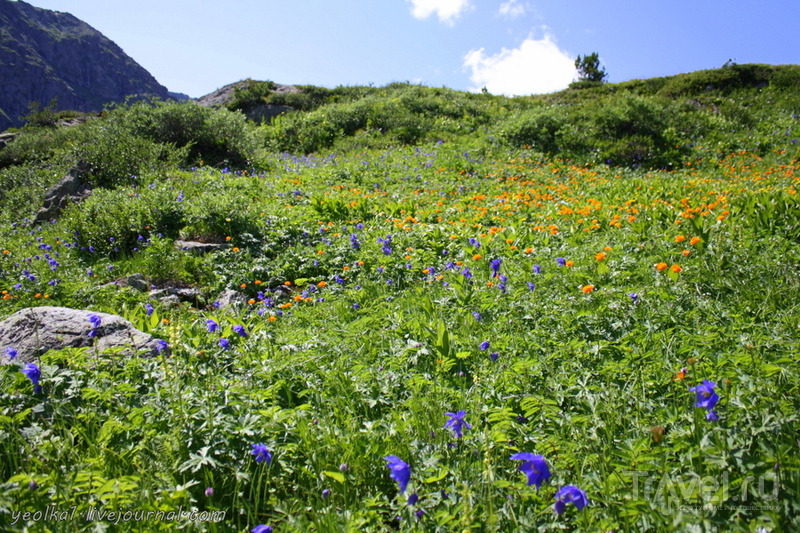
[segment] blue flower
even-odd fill
[[[524,461],[520,466],[519,470],[527,475],[528,479],[528,485],[536,485],[538,491],[542,483],[551,477],[548,465],[543,456],[530,453],[524,452],[512,455],[509,459]]]
[[[565,509],[567,504],[572,503],[578,510],[582,510],[588,503],[587,497],[584,491],[573,485],[567,485],[558,490],[555,496],[557,500],[555,504],[555,510],[559,515],[562,514]]]
[[[477,321],[481,321],[482,319],[481,315],[477,312],[473,312],[472,314],[475,320]]]
[[[239,325],[238,324],[233,326],[233,331],[237,334],[242,337],[247,337],[248,335],[244,327],[245,326]]]
[[[208,332],[212,333],[218,331],[219,327],[218,323],[212,319],[207,319],[206,322]]]
[[[10,359],[12,360],[16,358],[18,354],[17,350],[11,347],[7,347],[6,349],[5,347],[5,355]]]
[[[719,400],[719,397],[714,390],[716,383],[707,380],[703,380],[703,383],[695,387],[688,389],[692,392],[695,392],[697,396],[695,404],[695,407],[700,408],[704,408],[710,411],[714,408]]]
[[[162,353],[166,350],[168,349],[168,343],[164,340],[160,339],[156,342],[156,346],[155,348],[158,354]]]
[[[446,412],[445,415],[451,418],[445,423],[444,428],[453,431],[455,438],[463,438],[463,428],[472,429],[472,426],[463,419],[466,415],[466,411],[460,410],[455,413],[450,412]]]
[[[534,283],[529,281],[528,283],[527,281],[527,285],[530,291],[534,291],[535,287],[535,285]]]
[[[499,356],[500,355],[496,352],[492,352],[490,355],[491,360],[494,362],[496,362]]]
[[[391,455],[384,458],[387,462],[387,466],[390,470],[390,477],[398,483],[398,486],[401,493],[405,491],[411,475],[411,470],[409,465],[396,456]]]
[[[488,349],[490,346],[490,342],[488,341],[483,341],[479,346],[480,350],[484,351]]]
[[[719,417],[716,411],[712,410],[711,410],[707,412],[706,419],[709,421],[718,421]]]
[[[92,325],[95,329],[99,327],[101,324],[101,318],[97,315],[93,313],[89,313],[87,316]]]
[[[266,445],[260,443],[258,444],[252,444],[252,449],[251,454],[255,456],[255,461],[259,463],[261,462],[265,462],[268,464],[271,462],[272,456],[268,449]]]
[[[490,263],[490,267],[493,273],[493,277],[497,277],[499,275],[499,271],[502,261],[502,260],[498,258],[499,259],[493,259]]]
[[[540,265],[536,264],[534,265],[533,266],[533,273],[536,274],[541,274],[541,269]]]
[[[556,258],[556,260],[559,266],[563,267],[566,266],[566,259],[562,257],[558,257],[560,258]]]
[[[639,297],[638,293],[634,292],[628,294],[634,304],[637,304],[638,302]]]
[[[149,303],[145,305],[146,314],[147,316],[151,316],[154,311],[154,307],[150,304]]]
[[[411,494],[408,498],[407,505],[409,506],[413,506],[418,502],[419,498],[418,494],[416,492]]]
[[[27,363],[25,367],[21,369],[21,372],[27,376],[31,381],[34,386],[37,386],[41,377],[41,371],[38,365],[34,363]]]
[[[476,249],[480,248],[480,242],[475,238],[469,238],[468,240],[469,244],[470,244],[476,248]]]
[[[251,529],[251,533],[273,533],[273,529],[272,526],[262,524],[255,527],[255,528]]]
[[[230,341],[226,338],[223,337],[219,339],[219,345],[225,350],[229,349],[230,343]]]

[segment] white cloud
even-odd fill
[[[491,94],[522,95],[548,93],[564,89],[577,77],[573,58],[557,47],[550,35],[546,34],[542,40],[536,40],[531,36],[521,43],[519,48],[509,50],[504,48],[497,55],[485,56],[483,48],[471,51],[464,56],[463,67],[471,69],[470,81],[475,85],[469,89],[477,92],[484,86]]]
[[[511,19],[519,17],[525,14],[526,10],[525,6],[521,5],[517,0],[508,0],[500,5],[499,14],[503,16]]]
[[[469,0],[406,0],[412,3],[412,15],[416,18],[421,19],[425,19],[435,13],[441,22],[452,25],[457,18],[465,11],[471,7]]]

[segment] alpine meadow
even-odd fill
[[[0,153],[0,319],[32,306],[67,307],[85,312],[86,346],[51,351],[22,363],[14,345],[0,347],[0,530],[22,532],[391,532],[797,532],[800,520],[800,66],[729,63],[719,69],[618,83],[586,78],[557,93],[514,98],[415,85],[299,87],[297,92],[276,92],[273,82],[244,81],[227,104],[214,109],[191,102],[138,101],[114,106],[73,126],[60,125],[52,108],[35,108]],[[158,354],[146,357],[98,348],[95,337],[108,323],[105,313],[118,315],[158,341]],[[45,220],[36,217],[48,189],[72,172],[92,193]],[[261,105],[292,110],[258,123],[246,117]]]

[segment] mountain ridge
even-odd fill
[[[23,1],[0,0],[0,74],[4,87],[0,95],[0,131],[22,125],[20,117],[27,114],[30,103],[35,102],[45,105],[56,98],[58,109],[68,109],[85,112],[100,111],[106,104],[124,101],[128,96],[170,98],[168,90],[113,42],[88,24],[70,14],[35,7]]]

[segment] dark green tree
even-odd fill
[[[582,57],[579,55],[575,62],[575,66],[578,71],[579,79],[581,81],[586,81],[603,83],[607,77],[605,69],[600,66],[600,62],[598,54],[596,52]]]

